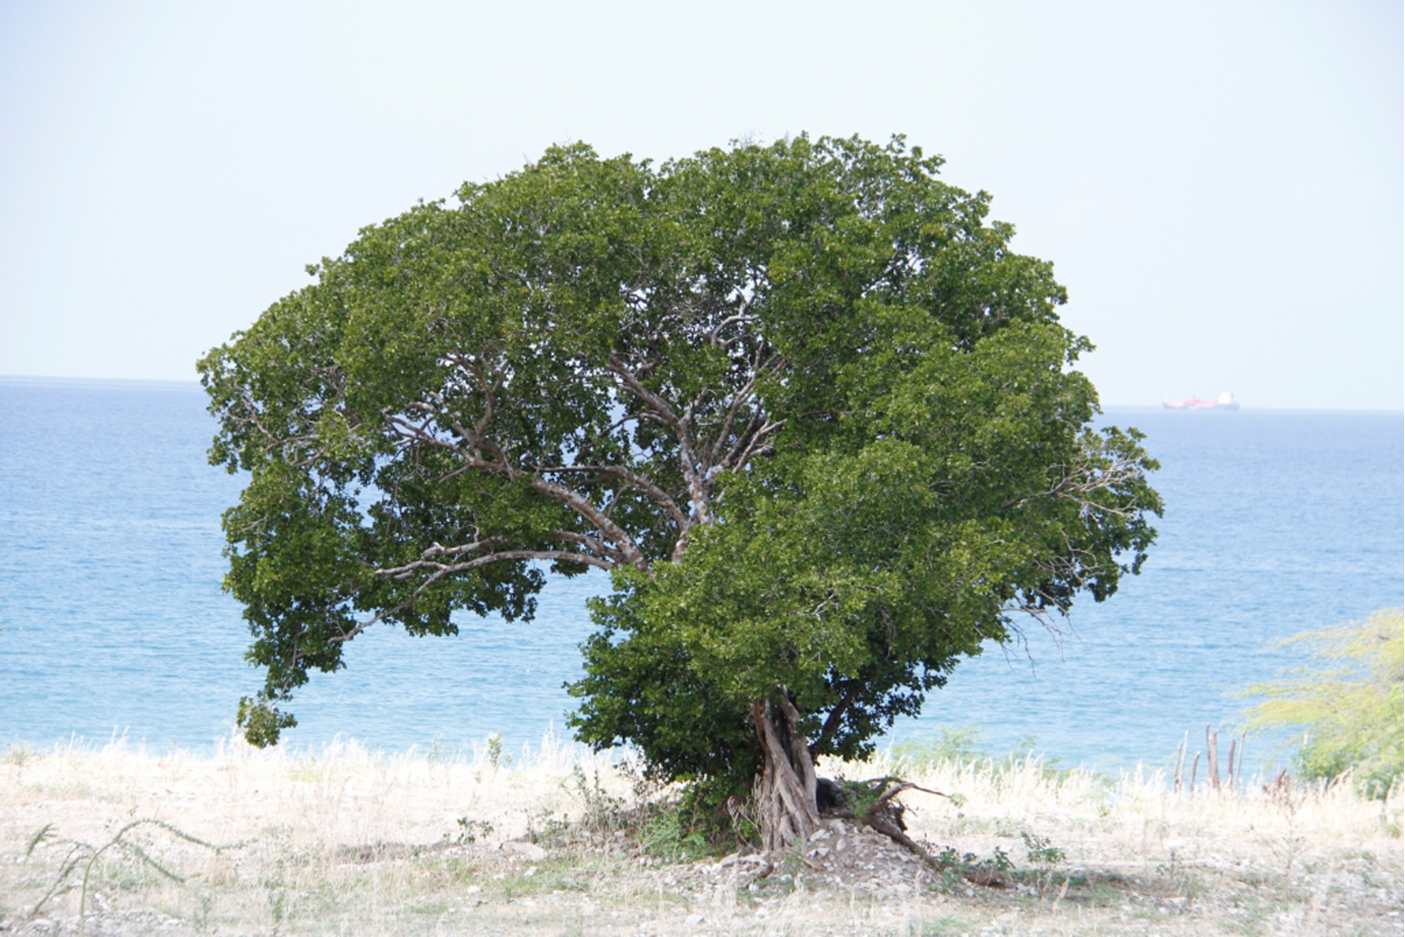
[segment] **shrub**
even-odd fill
[[[1405,734],[1405,698],[1402,694],[1402,681],[1405,676],[1405,626],[1400,608],[1380,611],[1365,620],[1300,634],[1281,642],[1277,646],[1303,644],[1321,665],[1286,671],[1278,681],[1248,686],[1240,695],[1264,698],[1246,711],[1250,728],[1292,727],[1301,730],[1294,740],[1301,743],[1295,759],[1300,776],[1310,779],[1334,779],[1351,771],[1360,789],[1370,797],[1384,798],[1392,785],[1399,783],[1405,758],[1401,745]]]

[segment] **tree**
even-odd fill
[[[556,148],[519,172],[365,229],[344,254],[310,269],[318,281],[280,301],[199,365],[220,425],[211,461],[251,473],[240,503],[224,515],[233,591],[255,636],[248,659],[268,670],[263,691],[241,702],[239,722],[252,742],[269,745],[295,720],[281,708],[313,669],[339,669],[344,643],[380,621],[420,634],[453,634],[455,611],[529,619],[547,575],[611,569],[617,591],[592,609],[601,631],[588,642],[577,734],[592,745],[637,744],[658,776],[742,789],[759,773],[769,846],[808,835],[816,820],[814,756],[863,753],[897,715],[914,713],[960,658],[1011,636],[1015,616],[1058,617],[1081,592],[1101,601],[1142,564],[1160,501],[1145,479],[1154,467],[1135,432],[1091,429],[1097,393],[1073,363],[1091,345],[1059,325],[1055,308],[1066,300],[1049,264],[1011,252],[1012,227],[987,221],[989,199],[941,183],[938,160],[904,144],[800,137],[766,146],[735,146],[660,165],[599,157],[585,145]]]
[[[1274,682],[1251,685],[1239,695],[1264,697],[1247,711],[1250,728],[1298,728],[1297,770],[1304,778],[1333,779],[1354,771],[1358,787],[1369,796],[1383,799],[1399,783],[1405,761],[1405,621],[1401,608],[1380,611],[1365,620],[1300,634],[1280,642],[1277,646],[1306,645],[1311,656],[1329,666],[1293,670]]]

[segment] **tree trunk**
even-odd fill
[[[788,691],[780,686],[775,706],[770,699],[752,700],[751,714],[764,754],[764,768],[758,806],[764,849],[769,853],[783,851],[797,842],[807,841],[821,826],[816,800],[817,780],[807,738],[799,730],[800,713],[790,700]]]

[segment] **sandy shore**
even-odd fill
[[[1256,780],[1222,793],[1171,794],[1159,773],[1133,772],[1116,779],[1047,771],[1038,762],[826,765],[825,772],[859,779],[901,770],[924,787],[961,796],[955,800],[907,793],[909,833],[930,846],[1006,865],[1004,889],[982,888],[905,855],[885,839],[840,825],[762,879],[753,856],[700,855],[657,813],[652,818],[626,773],[606,761],[548,741],[531,757],[421,753],[378,756],[350,743],[314,755],[252,749],[234,740],[210,756],[77,746],[42,752],[12,746],[0,759],[0,934],[189,934],[895,934],[1400,934],[1402,926],[1401,799],[1362,801],[1348,787],[1267,791]]]

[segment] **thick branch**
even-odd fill
[[[691,522],[678,505],[665,491],[646,478],[622,466],[602,465],[547,466],[540,469],[541,473],[590,473],[613,476],[626,482],[628,486],[640,489],[646,493],[654,503],[672,519],[681,531],[686,531]]]
[[[397,607],[403,609],[412,604],[429,585],[448,575],[473,569],[496,562],[530,560],[575,562],[607,570],[616,567],[617,563],[581,552],[571,551],[518,549],[498,551],[458,563],[443,563],[430,559],[416,560],[401,566],[375,569],[376,574],[403,580],[422,570],[435,570],[416,589],[411,598]]]
[[[692,436],[688,427],[667,401],[647,388],[624,364],[615,353],[610,353],[608,368],[619,377],[629,391],[642,400],[668,426],[673,430],[679,444],[680,463],[693,505],[692,513],[696,522],[712,523],[705,482],[698,469],[698,463],[694,453]]]
[[[593,525],[618,547],[624,561],[643,571],[648,571],[648,563],[642,552],[632,538],[595,505],[576,491],[534,475],[528,478],[528,484],[535,490],[566,506]]]
[[[549,539],[558,540],[579,544],[593,553],[611,560],[615,565],[626,560],[622,552],[595,538],[569,531],[559,530],[551,532],[547,535]]]
[[[639,547],[624,529],[610,520],[606,513],[577,491],[513,466],[499,447],[467,430],[456,420],[452,425],[456,433],[476,447],[489,449],[496,461],[485,460],[481,455],[431,433],[428,428],[433,418],[429,417],[420,425],[395,414],[386,414],[385,418],[405,438],[447,450],[462,459],[466,467],[513,479],[525,479],[530,487],[565,506],[596,528],[617,547],[623,560],[642,570],[648,570],[647,561]]]
[[[864,685],[861,681],[854,681],[840,701],[831,711],[822,727],[819,735],[812,746],[812,751],[819,751],[830,741],[840,726],[844,714],[861,693]]]
[[[328,639],[334,643],[348,641],[372,626],[397,613],[413,606],[428,587],[446,576],[466,571],[497,562],[531,560],[574,562],[608,570],[614,568],[618,564],[576,551],[510,550],[487,554],[465,562],[448,564],[422,559],[400,566],[373,570],[376,574],[404,580],[420,570],[434,570],[405,600],[382,610],[339,635]],[[446,553],[451,549],[439,547]]]

